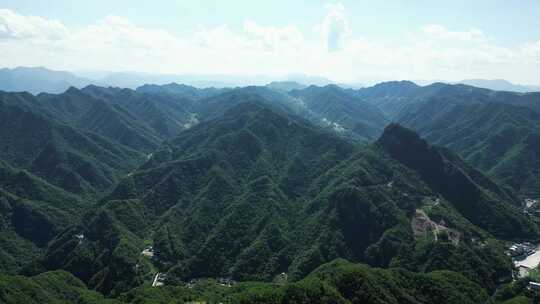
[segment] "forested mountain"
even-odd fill
[[[243,101],[237,96],[244,96],[248,94],[260,96],[274,106],[279,106],[285,111],[290,112],[307,119],[317,125],[339,133],[343,136],[366,142],[374,140],[379,135],[386,124],[387,120],[378,108],[361,100],[346,90],[334,85],[322,87],[311,86],[307,88],[288,82],[274,82],[265,87],[259,86],[253,86],[231,89],[216,89],[212,88],[200,89],[184,85],[172,84],[162,86],[150,85],[139,87],[138,92],[158,94],[168,96],[174,96],[198,101],[191,104],[191,112],[196,113],[199,120],[206,120],[222,113],[223,107],[227,108],[236,101]]]
[[[469,104],[476,103],[489,103],[494,102],[525,106],[536,111],[540,110],[540,104],[538,101],[540,97],[540,93],[523,93],[496,91],[460,84],[453,85],[442,83],[435,83],[425,86],[419,86],[412,82],[408,81],[393,81],[378,84],[374,86],[354,91],[348,90],[354,95],[378,107],[391,119],[395,119],[405,107],[432,99],[445,99],[449,101]]]
[[[180,84],[174,83],[164,85],[151,85],[147,84],[139,87],[136,90],[141,93],[168,94],[173,95],[177,95],[194,100],[197,100],[210,97],[226,92],[231,89],[206,88],[202,88],[202,89],[191,86]]]
[[[456,270],[490,291],[501,280],[510,277],[510,263],[496,237],[507,239],[533,237],[537,232],[537,226],[515,208],[517,199],[477,171],[470,168],[450,152],[435,152],[435,173],[429,173],[393,154],[406,146],[410,155],[421,155],[434,150],[407,131],[389,127],[376,146],[362,147],[325,132],[304,120],[261,102],[252,101],[231,107],[221,117],[202,123],[166,142],[150,160],[122,181],[112,193],[100,203],[100,207],[86,215],[80,225],[67,230],[51,243],[43,264],[48,269],[63,268],[73,273],[92,287],[109,294],[118,294],[143,282],[150,271],[139,256],[145,242],[153,243],[159,261],[156,267],[168,273],[171,283],[199,277],[231,276],[238,280],[270,280],[279,273],[287,272],[292,279],[302,278],[321,264],[340,257],[381,267],[402,267],[415,271]],[[466,189],[462,197],[456,197],[445,184]],[[86,236],[81,243],[73,236],[80,232]],[[451,166],[439,173],[440,166],[447,167]]]
[[[180,303],[202,301],[226,303],[364,303],[372,304],[395,303],[427,304],[432,303],[464,304],[483,303],[489,298],[477,284],[454,272],[442,271],[420,274],[402,270],[387,270],[372,268],[365,265],[353,264],[343,260],[336,260],[320,267],[302,280],[285,286],[268,283],[240,283],[231,287],[221,286],[210,281],[200,287],[192,288],[167,286],[162,288],[139,287],[113,299],[106,299],[101,295],[87,289],[83,282],[64,271],[47,272],[30,278],[18,276],[0,276],[0,300],[7,304],[20,303],[21,299],[30,304],[65,303],[123,304],[132,303]]]
[[[86,206],[82,200],[76,196],[66,192],[25,171],[16,170],[0,160],[0,255],[1,259],[0,266],[0,273],[15,273],[31,263],[43,254],[48,242],[69,225],[76,224]]]
[[[0,302],[8,304],[24,303],[31,304],[64,304],[79,303],[110,304],[121,303],[114,300],[107,300],[100,294],[94,291],[89,291],[82,282],[69,273],[61,271],[43,273],[32,277],[29,277],[0,274]]]
[[[386,128],[384,133],[376,143],[381,146],[404,165],[418,172],[424,181],[455,206],[455,208],[471,222],[503,238],[510,238],[517,233],[533,236],[537,233],[528,226],[520,210],[515,208],[521,204],[516,197],[484,176],[478,171],[472,168],[448,150],[431,146],[412,131],[395,124],[391,124]],[[482,210],[481,214],[477,210]]]
[[[149,153],[158,146],[161,140],[156,132],[126,109],[108,100],[104,100],[90,95],[77,89],[72,88],[61,95],[48,95],[42,94],[38,96],[40,104],[46,107],[55,117],[63,122],[108,138],[131,148]]]
[[[291,92],[291,95],[299,99],[309,112],[339,133],[347,133],[359,136],[361,140],[366,140],[370,141],[376,139],[384,127],[388,122],[386,118],[378,108],[354,96],[343,89],[334,85],[328,85],[330,86],[320,87],[311,86],[303,90],[295,90]]]
[[[344,89],[334,85],[302,87],[287,83],[229,89],[202,89],[178,84],[141,86],[138,90],[92,86],[71,88],[60,94],[0,93],[0,258],[0,300],[7,303],[72,303],[162,303],[207,300],[228,303],[481,303],[500,300],[488,297],[512,277],[513,266],[505,251],[506,241],[538,239],[537,217],[523,213],[521,196],[534,197],[538,195],[538,95],[498,92],[461,85],[434,84],[423,88],[410,82],[392,82],[358,90]],[[149,287],[158,272],[166,274],[165,287]],[[230,278],[239,282],[231,288],[215,283],[215,278]],[[153,259],[140,254],[149,245],[153,246]],[[185,283],[200,278],[196,287]]]
[[[527,197],[537,197],[540,193],[538,165],[538,124],[540,117],[540,95],[536,93],[518,93],[494,91],[462,85],[451,85],[438,83],[422,87],[410,82],[387,82],[368,88],[349,92],[382,110],[388,118],[417,131],[431,143],[446,147],[463,157],[469,163],[489,176],[510,187],[521,195]]]
[[[306,88],[306,86],[294,81],[274,81],[270,83],[266,85],[266,86],[270,88],[287,92],[294,90],[301,90]]]
[[[139,152],[113,142],[95,133],[87,132],[63,123],[47,116],[46,112],[40,113],[43,108],[41,103],[31,95],[12,93],[1,93],[0,106],[0,158],[15,167],[25,169],[43,178],[49,182],[70,192],[83,195],[98,191],[107,190],[123,175],[128,173],[144,156]]]
[[[430,141],[436,144],[445,146],[458,153],[471,164],[496,179],[510,186],[522,195],[529,197],[537,197],[540,193],[540,128],[540,114],[525,107],[499,103],[487,103],[467,104],[440,99],[436,99],[417,105],[400,114],[397,120],[401,123],[416,130]]]

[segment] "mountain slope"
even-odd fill
[[[72,88],[61,94],[0,93],[0,269],[1,273],[36,275],[46,270],[67,270],[79,279],[58,271],[34,277],[0,276],[0,300],[34,302],[40,297],[49,302],[88,301],[98,303],[109,301],[85,286],[112,297],[111,302],[139,303],[145,297],[162,301],[211,299],[238,302],[311,302],[315,301],[393,303],[482,302],[503,283],[511,279],[513,264],[505,252],[504,241],[528,240],[539,235],[534,216],[523,215],[519,197],[468,164],[468,160],[501,182],[516,181],[515,190],[534,189],[539,115],[534,108],[534,96],[439,84],[423,87],[401,81],[359,91],[332,86],[307,88],[287,92],[266,87],[252,87],[207,91],[179,85],[147,86],[141,91],[90,86],[81,90]],[[429,140],[451,149],[430,145],[417,134],[394,123],[383,130],[385,114],[374,106],[380,102],[388,113],[414,127]],[[244,282],[230,288],[211,285],[216,277],[229,277]],[[156,272],[166,273],[168,288],[149,288]],[[201,287],[182,287],[187,280],[210,277]],[[140,254],[148,244],[154,247],[153,259]],[[374,145],[357,144],[358,140],[374,139],[382,133]],[[466,162],[451,151],[460,151]],[[338,258],[366,265],[351,264]]]
[[[278,82],[273,85],[262,86],[253,86],[231,89],[198,89],[189,86],[174,84],[161,86],[149,85],[138,88],[138,92],[143,92],[153,95],[186,98],[194,100],[188,107],[190,112],[200,121],[216,118],[229,108],[242,101],[242,96],[251,95],[255,99],[263,98],[267,103],[280,108],[286,112],[293,113],[306,119],[317,125],[347,137],[351,137],[355,140],[367,141],[374,140],[382,131],[387,121],[383,114],[375,107],[357,98],[348,90],[344,90],[334,85],[330,85],[323,87],[292,87],[288,90],[279,89]]]
[[[140,287],[132,290],[113,299],[107,299],[96,292],[88,290],[83,283],[68,273],[62,271],[48,272],[32,277],[12,276],[0,275],[0,300],[5,304],[26,303],[92,303],[96,304],[159,303],[182,303],[195,302],[226,303],[366,303],[374,304],[391,303],[421,304],[438,303],[454,304],[471,303],[482,303],[488,299],[487,294],[476,284],[456,273],[445,271],[419,274],[401,270],[386,270],[371,268],[365,265],[353,264],[344,260],[336,260],[323,265],[299,282],[278,284],[264,283],[241,283],[228,287],[222,286],[213,281],[201,282],[191,289],[183,286],[151,287]]]
[[[0,104],[0,158],[17,168],[24,168],[45,179],[49,182],[71,192],[79,194],[86,194],[99,190],[106,190],[113,185],[120,176],[127,173],[143,158],[141,154],[126,147],[114,143],[94,133],[84,132],[67,125],[62,124],[45,116],[37,113],[39,108],[34,108],[30,110],[26,107],[15,106],[13,99],[10,103],[3,100]]]
[[[164,85],[156,85],[146,84],[137,88],[136,91],[140,93],[161,94],[177,95],[184,97],[188,99],[197,100],[211,97],[225,92],[229,89],[207,88],[195,88],[195,87],[182,84],[172,83]]]
[[[490,176],[510,186],[522,196],[533,197],[540,195],[540,181],[539,160],[540,150],[538,144],[538,139],[540,135],[540,114],[527,108],[513,105],[498,103],[489,103],[467,104],[440,99],[434,99],[410,108],[403,112],[397,119],[401,124],[416,130],[432,143],[446,147],[458,153],[467,161]]]
[[[201,301],[231,303],[341,303],[368,303],[372,304],[393,303],[408,303],[412,304],[427,303],[483,303],[488,297],[481,287],[458,274],[446,271],[423,274],[413,273],[402,270],[387,270],[372,268],[365,265],[355,264],[342,260],[336,260],[322,266],[298,282],[277,284],[265,283],[239,283],[229,287],[223,287],[210,281],[200,283],[194,288],[179,287],[161,288],[137,288],[118,298],[127,302],[150,301],[159,299],[164,302],[170,302],[181,298],[185,301]]]
[[[148,153],[154,150],[159,144],[161,140],[157,132],[147,125],[145,121],[125,108],[110,100],[116,101],[115,97],[123,92],[118,89],[108,89],[91,86],[81,90],[71,88],[64,93],[55,95],[51,94],[39,94],[38,99],[39,103],[49,111],[56,119],[81,129],[95,133],[108,138],[111,140],[140,151]],[[111,95],[102,99],[96,92],[101,92]]]
[[[27,266],[42,255],[47,244],[52,239],[62,230],[70,225],[75,224],[85,207],[85,203],[77,197],[49,184],[25,171],[16,170],[0,160],[0,272],[7,273],[13,273]]]
[[[497,91],[460,84],[453,85],[442,83],[435,83],[425,86],[420,86],[408,81],[395,82],[387,82],[378,84],[372,87],[361,89],[350,93],[367,102],[376,106],[389,118],[393,120],[404,110],[409,106],[414,106],[432,99],[443,99],[455,103],[469,104],[486,103],[502,103],[527,107],[540,113],[540,93],[522,93]]]
[[[521,238],[536,233],[536,227],[514,207],[515,198],[449,153],[444,154],[445,160],[466,173],[451,175],[443,170],[442,182],[434,183],[414,166],[408,168],[388,155],[383,146],[361,147],[322,131],[306,121],[261,102],[251,100],[227,109],[221,117],[200,124],[170,140],[144,165],[123,180],[109,196],[78,225],[66,231],[51,244],[43,264],[50,269],[62,268],[71,271],[94,288],[112,294],[117,294],[141,283],[150,271],[139,255],[146,241],[153,243],[156,253],[156,267],[169,274],[171,283],[198,277],[232,276],[240,280],[271,280],[276,274],[287,272],[292,279],[300,279],[321,264],[339,257],[383,267],[404,267],[414,271],[455,270],[486,288],[493,289],[499,280],[510,277],[511,263],[493,234],[507,238]],[[488,203],[494,204],[491,214],[512,220],[512,225],[493,226],[491,222],[466,207]],[[458,201],[442,184],[449,179],[468,187],[463,201]],[[80,244],[73,236],[77,232],[82,232],[86,239]],[[412,153],[424,154],[423,145],[412,145],[419,150]],[[381,143],[386,142],[387,135],[382,136]]]
[[[0,274],[0,302],[8,304],[26,303],[29,304],[59,304],[80,303],[109,304],[120,303],[113,300],[107,300],[100,294],[94,291],[89,291],[82,282],[67,272],[60,271],[44,273],[33,277],[11,276]]]
[[[519,204],[518,200],[505,190],[494,183],[447,150],[430,146],[415,133],[396,124],[391,124],[386,128],[384,133],[376,143],[381,146],[391,155],[406,166],[418,172],[429,185],[455,206],[457,210],[473,223],[502,238],[510,238],[517,235],[528,235],[532,237],[535,233],[518,208]]]
[[[312,86],[302,90],[293,90],[290,95],[300,99],[302,103],[310,114],[321,120],[322,124],[327,124],[335,129],[339,133],[347,133],[356,135],[362,140],[373,140],[379,136],[387,122],[385,116],[375,107],[353,96],[337,86],[330,85],[325,87],[318,87]]]

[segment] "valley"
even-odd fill
[[[151,299],[243,303],[268,303],[329,298],[345,304],[379,295],[368,303],[431,303],[439,301],[437,289],[452,297],[444,303],[505,302],[498,298],[531,296],[524,283],[530,276],[512,280],[522,263],[533,272],[538,263],[537,252],[516,263],[505,253],[510,242],[538,242],[539,223],[534,206],[540,190],[536,168],[537,154],[537,107],[527,94],[502,93],[460,85],[434,85],[423,87],[398,81],[355,90],[335,86],[258,86],[229,89],[201,89],[177,84],[144,86],[134,90],[91,86],[55,94],[0,93],[0,114],[4,117],[0,139],[0,186],[1,216],[0,251],[3,276],[0,291],[12,294],[21,286],[58,285],[64,292],[39,295],[54,303],[69,293],[80,300],[91,298],[100,303],[153,303]],[[14,287],[8,284],[15,277],[22,282]],[[501,288],[514,288],[512,293],[501,294]]]

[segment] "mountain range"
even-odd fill
[[[0,92],[0,302],[9,303],[159,303],[199,301],[238,303],[498,303],[514,298],[532,297],[525,289],[526,281],[511,282],[515,270],[505,248],[511,241],[538,241],[538,216],[523,212],[525,198],[539,198],[539,145],[540,94],[503,92],[469,86],[438,83],[422,87],[407,81],[383,83],[367,88],[305,85],[287,80],[266,85],[230,88],[198,88],[183,84],[145,84],[135,89],[85,85],[69,87],[61,93]],[[158,278],[166,287],[152,287]]]
[[[502,79],[495,79],[491,80],[481,79],[470,79],[466,80],[462,80],[457,83],[463,84],[500,91],[508,91],[525,93],[528,92],[536,92],[540,91],[540,86],[524,85],[514,84],[506,80]]]
[[[42,67],[19,67],[11,69],[5,68],[0,69],[0,91],[16,92],[27,91],[33,94],[46,93],[62,93],[70,87],[82,88],[89,85],[106,86],[135,89],[146,84],[164,85],[171,83],[181,83],[199,88],[223,88],[227,87],[231,88],[252,85],[262,86],[267,84],[271,87],[287,91],[304,88],[310,85],[323,86],[334,84],[346,89],[352,89],[357,90],[367,86],[361,83],[353,82],[349,83],[332,81],[323,77],[311,76],[303,74],[293,74],[277,77],[273,77],[261,75],[242,76],[230,75],[195,75],[157,74],[134,72],[82,71],[74,71],[70,72],[53,70]],[[444,82],[450,84],[463,84],[492,90],[524,93],[531,92],[540,92],[540,85],[529,85],[515,84],[503,79],[466,79],[457,82],[438,80],[434,81],[424,80],[415,80],[416,84],[427,85],[439,82]]]
[[[44,269],[66,269],[94,288],[108,294],[119,294],[143,281],[147,271],[140,260],[140,251],[146,239],[153,244],[159,258],[158,268],[166,270],[171,281],[202,277],[231,276],[242,281],[268,281],[281,272],[287,272],[291,278],[302,278],[320,264],[340,257],[381,267],[403,267],[414,271],[444,269],[455,270],[491,290],[500,279],[511,276],[509,265],[501,262],[505,256],[495,238],[527,238],[536,235],[538,227],[519,211],[517,198],[462,162],[459,158],[447,151],[434,149],[418,138],[409,139],[413,132],[396,125],[388,127],[375,146],[357,146],[331,134],[320,131],[308,122],[269,107],[263,103],[252,101],[232,106],[219,118],[203,123],[166,142],[140,169],[123,179],[113,191],[99,203],[99,208],[89,212],[76,228],[68,229],[51,242],[42,262]],[[417,164],[394,156],[399,149],[412,149],[411,154],[435,159],[441,171],[428,172]],[[485,266],[448,262],[460,259],[465,252],[483,261]],[[416,227],[415,220],[433,222],[440,231],[425,227]],[[434,251],[448,260],[424,260]],[[74,236],[77,232],[86,236],[81,244]],[[464,190],[463,194],[456,196],[453,186]]]
[[[11,69],[7,68],[0,69],[0,91],[15,92],[27,91],[33,94],[46,93],[59,94],[71,87],[82,88],[89,85],[135,89],[146,84],[152,84],[163,85],[171,83],[183,83],[200,88],[211,87],[221,88],[228,87],[232,88],[250,85],[265,85],[272,82],[297,83],[301,86],[312,85],[324,86],[334,82],[323,77],[312,76],[301,74],[293,74],[277,77],[273,77],[261,75],[240,76],[236,75],[195,75],[186,74],[182,75],[170,74],[156,74],[135,72],[79,71],[72,72],[51,70],[43,67],[19,67]],[[357,83],[350,87],[359,87]]]
[[[24,67],[16,67],[18,68],[10,69],[6,68],[0,69],[0,91],[19,92],[26,91],[35,94],[43,92],[54,93],[62,93],[71,86],[82,87],[90,84],[91,80],[79,77],[69,72],[51,70],[41,67],[32,68]]]

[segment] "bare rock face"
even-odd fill
[[[411,221],[411,226],[415,239],[418,240],[425,237],[429,238],[433,237],[433,240],[436,242],[442,237],[448,238],[454,245],[458,245],[460,240],[461,234],[457,231],[446,227],[444,222],[437,223],[430,219],[428,215],[421,209],[416,209],[413,217]]]

